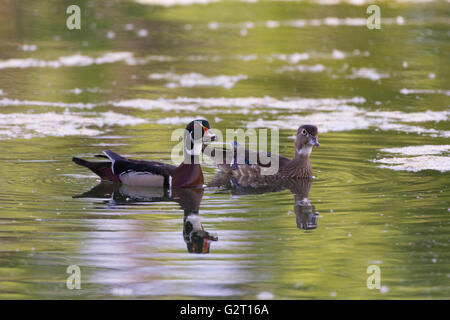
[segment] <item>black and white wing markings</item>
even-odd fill
[[[171,175],[172,171],[175,167],[175,166],[153,161],[144,161],[127,159],[109,150],[104,151],[104,153],[112,162],[112,170],[120,179],[123,183],[130,185],[141,186],[170,187]]]

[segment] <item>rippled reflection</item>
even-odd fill
[[[199,212],[200,205],[204,192],[202,188],[189,188],[175,189],[171,190],[162,188],[148,188],[123,185],[106,182],[102,182],[81,195],[77,195],[72,198],[94,198],[109,199],[103,202],[110,208],[122,205],[128,205],[141,202],[163,202],[172,201],[177,202],[184,211],[183,226],[183,237],[189,253],[209,253],[211,241],[218,241],[218,237],[215,233],[210,233],[203,228]]]
[[[219,171],[209,184],[210,187],[224,188],[231,191],[231,194],[239,195],[252,194],[260,194],[284,191],[289,189],[294,196],[294,210],[296,217],[296,224],[299,229],[308,230],[312,230],[317,228],[318,214],[309,199],[309,194],[313,183],[313,179],[275,179],[271,177],[263,178],[255,178],[247,176],[242,176],[237,178],[231,175]]]

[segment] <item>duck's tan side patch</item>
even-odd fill
[[[164,187],[164,177],[160,175],[157,175],[146,172],[128,172],[120,175],[121,182],[127,185],[134,186],[138,186],[159,187]]]

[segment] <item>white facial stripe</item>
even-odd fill
[[[109,159],[110,159],[112,164],[111,165],[112,173],[115,174],[114,170],[114,166],[115,160],[110,157],[109,155],[104,152],[103,152],[108,158]]]

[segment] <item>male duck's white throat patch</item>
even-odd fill
[[[202,143],[194,143],[194,145],[193,149],[189,150],[190,149],[186,149],[186,153],[191,156],[199,156],[201,154],[202,150]]]

